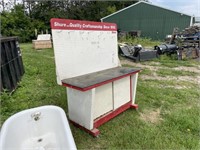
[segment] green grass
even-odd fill
[[[138,111],[129,109],[105,124],[99,127],[101,133],[98,138],[94,138],[83,131],[71,125],[70,126],[78,149],[200,149],[199,141],[200,125],[200,111],[199,106],[200,90],[198,84],[191,81],[161,80],[143,80],[141,75],[146,75],[151,76],[153,72],[149,69],[143,69],[139,76],[136,99],[136,103],[140,104]],[[5,93],[1,95],[1,125],[10,116],[22,110],[39,106],[48,105],[56,105],[62,107],[68,114],[67,105],[67,98],[65,88],[56,84],[56,79],[53,49],[46,49],[39,51],[32,49],[30,44],[20,44],[25,68],[25,73],[21,81],[17,90],[11,95]],[[199,63],[192,60],[179,61],[165,57],[153,61],[143,62],[142,64],[160,66],[161,69],[157,70],[157,73],[162,76],[170,76],[174,77],[183,76],[189,76],[192,78],[197,76],[197,74],[191,75],[191,73],[186,71],[182,72],[173,70],[174,67],[179,67],[183,66],[192,67],[198,67]],[[160,117],[163,119],[158,123],[153,123],[142,120],[140,114],[148,111],[152,111],[160,108]],[[190,88],[178,89],[172,88],[176,85],[189,87]],[[132,67],[132,65],[126,65],[124,66]]]
[[[198,62],[194,60],[185,60],[175,61],[177,60],[175,56],[173,54],[170,58],[170,56],[163,55],[159,58],[161,59],[156,59],[155,61],[159,62],[161,65],[166,67],[173,68],[181,66],[188,67],[197,67],[199,63],[200,62]]]
[[[56,80],[55,71],[55,67],[53,55],[53,50],[51,49],[46,49],[42,51],[38,51],[34,50],[30,44],[21,44],[21,48],[24,66],[25,68],[25,73],[19,85],[18,89],[14,92],[12,96],[8,96],[7,94],[3,94],[1,97],[1,123],[8,117],[13,114],[19,111],[29,108],[45,105],[58,105],[65,109],[67,108],[66,96],[65,92],[65,88],[62,87],[57,85]]]
[[[171,69],[167,68],[169,69],[160,69],[157,71],[156,72],[158,75],[163,77],[170,76],[178,76],[176,77],[181,76],[195,76],[199,75],[195,72],[188,71],[176,70]]]
[[[144,47],[148,47],[153,49],[154,47],[154,46],[162,44],[161,43],[161,41],[154,41],[149,38],[138,38],[126,37],[122,37],[124,38],[120,39],[120,42],[124,42],[135,45],[139,44],[143,46]]]

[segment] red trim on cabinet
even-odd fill
[[[137,109],[138,107],[138,105],[136,104],[132,105],[131,102],[131,101],[123,105],[117,109],[106,114],[94,120],[93,125],[93,129],[90,130],[85,128],[85,127],[82,126],[71,120],[69,120],[72,124],[78,128],[79,128],[85,131],[94,137],[97,137],[100,133],[100,131],[96,128],[107,122],[110,120],[123,112],[128,109],[131,108]]]
[[[100,131],[98,129],[94,128],[90,130],[85,128],[85,127],[82,126],[71,120],[69,120],[74,126],[81,129],[85,131],[94,137],[97,137],[100,133]]]
[[[74,86],[66,83],[62,83],[63,86],[67,87],[81,91],[83,91],[83,92],[87,90],[82,90],[84,89],[76,86]]]
[[[107,122],[121,113],[129,108],[130,108],[131,104],[131,101],[123,105],[115,110],[108,113],[94,120],[94,128],[96,128],[103,124]]]
[[[137,104],[133,104],[129,106],[131,107],[129,108],[138,109],[138,105]]]
[[[134,72],[120,76],[121,77],[112,78],[114,79],[107,80],[103,82],[98,83],[84,88],[82,88],[75,86],[65,83],[62,83],[62,85],[67,87],[82,91],[86,91],[100,86],[106,84],[120,79],[125,77],[130,76],[139,72],[141,71],[137,71],[135,72]]]

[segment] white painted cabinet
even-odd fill
[[[131,72],[131,74],[125,77],[115,78],[111,80],[100,81],[101,77],[101,72],[98,72],[91,75],[91,74],[86,75],[70,79],[63,80],[64,83],[68,83],[67,88],[68,105],[69,113],[69,118],[72,122],[77,124],[81,126],[92,134],[96,134],[92,130],[97,128],[102,124],[108,121],[127,109],[135,106],[135,98],[137,81],[138,71],[137,69],[135,72]],[[93,85],[86,87],[81,87],[85,82],[84,78],[88,78],[89,75],[92,79],[92,75],[95,80],[91,79],[86,82],[93,81],[93,83]],[[113,70],[102,71],[102,74],[107,73],[106,78],[108,78],[108,72],[115,72],[116,76],[116,70],[120,70],[124,69],[126,70],[131,68],[121,68],[116,68],[112,71]],[[99,76],[95,76],[96,73]],[[95,83],[94,81],[97,80]]]

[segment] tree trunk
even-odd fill
[[[5,10],[4,0],[2,0],[2,4],[3,10],[4,12]]]

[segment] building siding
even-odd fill
[[[172,34],[173,28],[177,27],[182,30],[183,29],[189,26],[190,26],[191,16],[190,16],[162,8],[145,3],[140,3],[136,5],[122,11],[106,18],[102,19],[103,22],[112,22],[117,24],[118,25],[118,29],[120,29],[124,31],[141,30],[141,35],[142,37],[146,37],[154,39],[164,39],[167,34]]]

